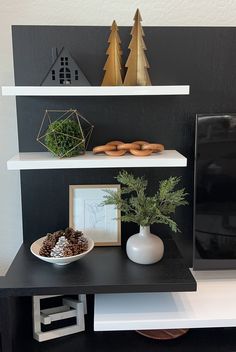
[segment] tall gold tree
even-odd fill
[[[141,25],[142,19],[138,8],[134,17],[134,25],[131,31],[132,38],[129,45],[130,53],[126,62],[125,66],[127,69],[124,81],[124,85],[130,86],[133,85],[140,85],[142,86],[147,85],[151,85],[150,78],[148,72],[149,64],[145,54],[146,47],[143,38],[145,35]]]
[[[116,22],[117,21],[113,21],[111,28],[111,32],[109,37],[108,40],[109,46],[106,52],[108,56],[104,68],[103,68],[105,72],[103,80],[101,85],[104,86],[118,86],[123,84],[122,77],[122,51],[120,46],[121,42],[120,37],[118,33],[118,28]]]

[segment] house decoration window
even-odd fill
[[[70,85],[71,83],[71,73],[69,68],[62,67],[60,70],[59,79],[60,77],[60,84],[65,85]]]
[[[78,70],[75,70],[75,80],[78,81]]]
[[[52,80],[55,81],[55,70],[52,70]]]

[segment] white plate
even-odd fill
[[[83,236],[87,238],[88,242],[88,250],[80,254],[72,256],[66,257],[57,258],[41,256],[39,254],[40,248],[42,247],[44,239],[47,237],[45,236],[41,238],[40,238],[33,243],[30,248],[32,254],[36,256],[38,258],[42,260],[53,264],[60,265],[65,265],[78,260],[85,256],[87,254],[93,249],[94,245],[94,241],[90,238],[86,236]]]

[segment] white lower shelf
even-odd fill
[[[19,153],[7,162],[7,166],[8,170],[22,170],[45,169],[63,169],[86,168],[116,168],[139,167],[183,167],[187,166],[187,159],[177,151],[173,150],[166,150],[161,153],[153,154],[147,157],[138,157],[130,155],[126,155],[121,157],[111,157],[103,154],[95,155],[91,152],[86,152],[86,154],[76,157],[59,159],[48,152]]]
[[[197,292],[159,293],[111,294],[95,294],[94,331],[101,331],[128,330],[167,329],[190,328],[219,327],[231,327],[236,326],[236,271],[221,271],[217,272],[192,272],[197,282]]]

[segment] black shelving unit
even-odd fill
[[[177,340],[166,342],[152,341],[134,332],[93,332],[93,304],[89,302],[89,311],[85,332],[46,342],[40,343],[32,339],[32,325],[31,321],[32,295],[47,294],[58,294],[139,292],[196,291],[196,283],[191,273],[181,257],[173,240],[165,240],[165,254],[162,262],[149,266],[141,266],[129,261],[123,248],[95,248],[88,256],[77,262],[65,267],[54,267],[33,257],[29,251],[29,242],[55,227],[64,228],[68,222],[68,201],[67,192],[69,184],[87,184],[97,182],[112,183],[118,170],[96,170],[96,175],[85,170],[36,170],[21,172],[24,242],[5,277],[0,279],[0,305],[2,345],[2,352],[48,352],[82,351],[91,352],[110,351],[137,352],[141,351],[224,352],[236,350],[235,329],[200,329],[192,330],[185,336]],[[180,151],[188,157],[189,168],[174,171],[176,175],[182,176],[189,193],[193,190],[192,180],[193,154],[193,117],[197,111],[220,110],[223,105],[225,110],[232,110],[235,98],[232,93],[236,81],[229,64],[225,65],[225,50],[231,48],[235,40],[235,30],[231,28],[163,28],[149,27],[146,31],[150,39],[149,62],[153,68],[156,64],[156,37],[159,44],[157,69],[152,72],[153,82],[167,84],[174,80],[181,83],[189,82],[193,88],[190,97],[132,97],[112,98],[102,97],[94,99],[84,97],[80,99],[79,107],[90,115],[94,116],[94,123],[102,121],[93,142],[96,146],[107,139],[119,136],[128,136],[132,140],[142,137],[155,140],[158,136],[162,142],[172,148],[178,146]],[[108,29],[104,27],[42,26],[15,26],[13,30],[13,41],[15,80],[16,85],[38,85],[48,66],[48,53],[58,40],[66,42],[79,57],[84,58],[83,52],[87,53],[83,63],[85,72],[89,73],[92,83],[97,86],[100,81],[99,73],[104,61],[105,48],[101,46]],[[42,151],[35,141],[36,125],[40,126],[42,111],[47,108],[78,107],[78,97],[17,97],[17,110],[19,145],[19,152]],[[184,224],[183,241],[186,245],[192,227],[192,206],[186,208],[184,215],[180,212],[176,219],[178,223]],[[172,170],[145,171],[153,186],[159,177],[165,178]],[[125,47],[128,36],[131,28],[121,28]],[[232,53],[229,63],[235,62],[235,51],[227,50]],[[171,49],[173,54],[166,55],[166,42]],[[192,248],[187,246],[184,255],[188,255]],[[212,52],[216,53],[212,66]],[[96,60],[94,60],[94,48],[96,48]],[[223,36],[225,40],[215,40]],[[225,73],[228,77],[226,86]],[[120,116],[126,117],[121,121]],[[134,233],[133,229],[128,234]]]
[[[173,240],[169,239],[165,243],[165,255],[161,262],[146,266],[133,263],[128,259],[124,250],[120,247],[113,247],[95,248],[90,254],[78,261],[65,266],[55,266],[37,259],[30,253],[29,244],[25,243],[21,247],[5,277],[0,277],[0,301],[1,323],[2,352],[15,352],[22,351],[26,352],[51,351],[63,352],[69,349],[73,351],[77,348],[83,351],[105,351],[111,350],[111,345],[113,351],[142,351],[149,346],[151,351],[155,351],[155,344],[132,332],[118,333],[93,333],[93,294],[98,293],[145,292],[196,291],[196,282],[181,256]],[[32,339],[32,295],[75,294],[79,293],[92,294],[89,298],[86,332],[80,333],[52,341],[40,343]],[[117,346],[117,338],[120,342]]]

